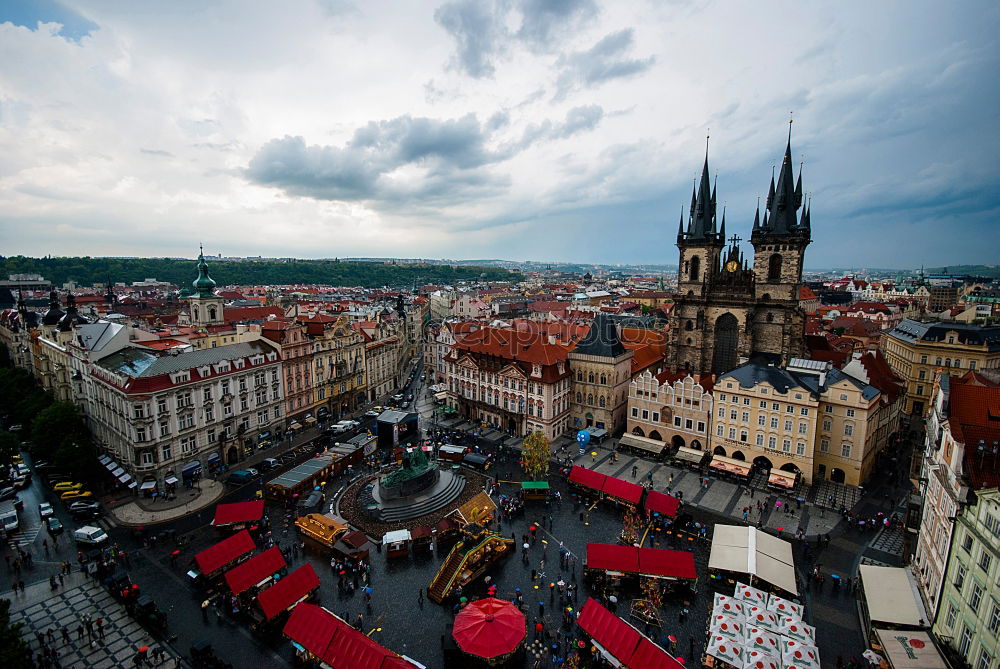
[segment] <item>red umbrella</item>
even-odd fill
[[[487,660],[507,655],[515,651],[526,636],[525,615],[510,602],[492,598],[487,598],[471,603],[459,612],[455,619],[453,627],[453,637],[460,648],[466,653]]]

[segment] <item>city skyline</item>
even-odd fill
[[[674,264],[677,217],[689,204],[693,177],[701,170],[706,146],[730,233],[748,239],[758,196],[765,197],[772,165],[779,165],[792,113],[792,151],[815,215],[806,268],[849,266],[909,267],[989,263],[1000,250],[996,229],[995,88],[984,84],[999,59],[994,36],[999,9],[977,2],[958,13],[931,3],[799,8],[781,5],[673,4],[458,0],[396,7],[329,0],[287,8],[226,3],[119,8],[103,2],[13,2],[0,9],[0,236],[7,255],[189,256],[196,243],[233,256],[495,258],[610,264]]]

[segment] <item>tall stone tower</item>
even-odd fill
[[[202,327],[224,323],[224,299],[215,292],[216,282],[210,277],[207,264],[203,254],[203,250],[200,251],[198,262],[198,278],[192,283],[193,291],[189,298],[190,304],[190,323],[197,327]]]

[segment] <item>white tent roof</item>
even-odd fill
[[[709,568],[750,574],[780,588],[785,591],[794,595],[798,594],[791,546],[789,542],[771,536],[753,527],[715,525],[709,564]]]
[[[926,613],[909,570],[905,568],[887,567],[871,565],[861,565],[859,569],[871,624],[879,623],[895,625],[928,626],[930,621]]]

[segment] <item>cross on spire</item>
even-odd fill
[[[734,234],[732,238],[728,239],[735,247],[743,239],[738,236],[738,235]]]

